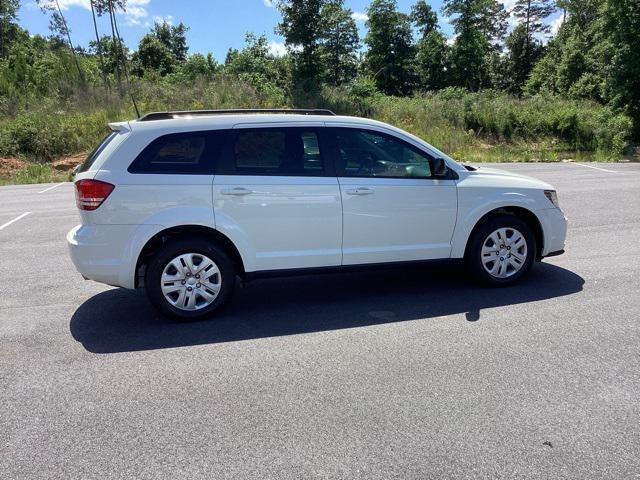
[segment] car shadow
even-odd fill
[[[451,314],[465,314],[468,321],[480,321],[483,309],[537,301],[569,295],[581,291],[585,280],[579,275],[557,266],[541,263],[536,265],[526,280],[515,286],[500,288],[482,288],[466,278],[465,272],[459,265],[415,266],[389,270],[258,280],[236,290],[232,303],[211,320],[187,323],[182,323],[163,318],[152,309],[143,292],[123,289],[113,289],[98,294],[84,302],[75,312],[70,322],[71,335],[90,352],[99,353],[125,352],[178,347],[351,328],[420,319],[427,320]]]

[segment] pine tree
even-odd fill
[[[350,9],[344,9],[344,0],[331,0],[322,7],[321,14],[321,31],[322,43],[319,51],[323,61],[323,66],[328,82],[334,85],[339,85],[351,81],[357,74],[357,51],[360,45],[358,31]]]
[[[6,47],[7,39],[8,35],[7,34],[11,26],[11,24],[17,20],[17,12],[19,8],[19,0],[0,0],[0,58],[4,58],[8,49]]]
[[[322,28],[320,20],[320,13],[327,0],[279,0],[278,7],[282,15],[282,20],[278,26],[276,31],[285,37],[285,43],[294,61],[294,79],[299,87],[305,90],[316,90],[319,86],[318,78],[321,72],[321,60],[318,50],[321,42]]]
[[[489,58],[491,51],[498,47],[506,31],[507,26],[506,19],[507,15],[502,5],[495,0],[445,0],[442,9],[444,14],[453,18],[452,23],[457,36],[451,53],[452,73],[456,85],[462,86],[471,90],[476,90],[489,85]]]
[[[444,35],[439,31],[437,14],[425,0],[419,0],[412,8],[410,18],[421,36],[416,45],[416,71],[420,86],[427,90],[436,90],[444,87],[448,84],[447,77],[449,68],[448,61],[449,50]]]
[[[536,48],[535,42],[533,36],[537,33],[542,33],[546,34],[550,32],[551,26],[543,21],[557,10],[554,0],[517,0],[513,9],[514,15],[518,18],[524,27],[525,37],[523,56],[523,69],[528,73],[532,69],[533,63],[533,55]]]
[[[373,0],[368,9],[367,13],[369,18],[367,25],[369,30],[366,37],[365,42],[369,47],[365,58],[366,69],[373,78],[378,89],[388,94],[395,95],[400,95],[408,93],[412,90],[414,83],[412,68],[414,53],[411,28],[408,15],[398,12],[396,0]]]

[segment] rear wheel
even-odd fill
[[[232,293],[235,281],[235,272],[233,263],[225,251],[202,239],[171,241],[157,253],[149,265],[145,279],[145,286],[148,297],[154,306],[165,315],[184,320],[195,320],[210,316],[224,305]]]
[[[471,238],[466,258],[467,264],[477,279],[486,284],[498,286],[512,284],[518,281],[527,274],[531,267],[535,257],[536,248],[535,237],[527,223],[520,219],[509,215],[501,215],[489,219],[476,230]]]

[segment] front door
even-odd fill
[[[341,192],[343,208],[343,264],[347,265],[450,258],[451,242],[457,214],[457,197],[455,180],[436,179],[431,176],[431,160],[428,153],[393,135],[381,131],[358,128],[332,128],[332,149]]]

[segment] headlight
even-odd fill
[[[557,208],[559,208],[559,204],[557,194],[555,190],[544,190],[545,195],[553,205]]]

